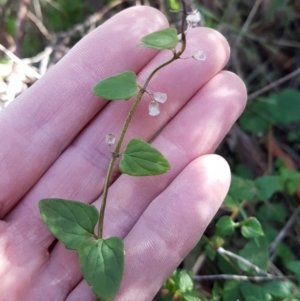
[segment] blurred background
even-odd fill
[[[216,151],[227,159],[232,169],[232,183],[224,204],[196,247],[164,285],[155,300],[189,301],[204,300],[244,301],[267,300],[300,300],[299,284],[300,276],[300,129],[300,0],[194,0],[193,6],[202,14],[201,26],[211,27],[221,32],[228,40],[231,47],[231,57],[226,69],[237,73],[244,81],[248,90],[248,104],[246,110]],[[145,5],[156,7],[168,16],[171,26],[178,27],[179,16],[169,11],[181,9],[180,0],[105,0],[0,0],[0,112],[18,95],[46,73],[48,69],[61,59],[78,40],[115,14],[130,6]]]

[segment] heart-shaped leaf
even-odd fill
[[[146,36],[145,36],[141,39],[142,43],[137,45],[139,46],[157,49],[161,50],[164,49],[172,49],[176,46],[179,41],[177,35],[177,30],[174,28],[168,28],[166,29],[154,32]]]
[[[120,286],[123,274],[124,266],[124,248],[123,241],[118,237],[112,237],[105,240],[100,239],[87,241],[82,243],[77,250],[81,268],[83,275],[87,282],[91,287],[96,296],[102,300],[107,301],[113,300]]]
[[[125,71],[125,72],[106,78],[98,83],[93,90],[94,94],[105,99],[110,100],[127,100],[131,98],[137,91],[136,74],[130,71]]]
[[[264,236],[260,236],[260,237],[250,240],[245,246],[239,253],[240,256],[246,259],[255,265],[262,269],[266,271],[267,269],[269,256],[268,249],[267,241],[265,237]],[[244,271],[252,270],[251,269],[251,268],[243,263],[239,261],[238,260],[238,264],[240,268]]]
[[[94,228],[98,220],[98,211],[93,205],[89,205],[79,202],[60,199],[44,199],[39,202],[40,215],[41,214],[43,220],[52,234],[65,245],[66,248],[75,250],[83,241],[87,241],[90,237],[94,236]]]
[[[264,291],[264,290],[261,286],[248,282],[244,282],[239,285],[239,287],[241,292],[243,296],[246,301],[268,301],[271,299],[268,297],[268,293]]]
[[[162,174],[166,172],[170,169],[170,164],[166,159],[159,151],[149,144],[142,140],[137,138],[129,141],[129,142],[125,150],[122,154],[122,156],[119,166],[121,172],[129,175],[136,176],[146,176],[157,175]]]
[[[234,232],[235,224],[231,219],[229,216],[222,216],[218,221],[216,225],[216,235],[223,236],[231,236]]]
[[[255,217],[251,217],[242,222],[242,226],[241,231],[242,235],[247,238],[254,238],[265,235],[264,234],[260,223]]]

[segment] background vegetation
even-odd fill
[[[300,300],[299,282],[300,278],[300,171],[300,65],[300,1],[296,0],[198,0],[193,4],[202,14],[202,25],[219,30],[229,41],[232,51],[231,59],[226,68],[238,74],[247,85],[249,100],[246,110],[218,149],[218,153],[226,158],[232,169],[232,181],[230,190],[224,204],[196,247],[169,279],[157,296],[155,300],[220,300],[229,301]],[[116,0],[30,0],[0,0],[0,110],[4,108],[20,93],[42,75],[65,54],[84,35],[116,13],[129,6],[144,4],[156,7],[168,15],[172,25],[176,27],[178,20],[168,10],[180,8],[178,0],[138,0],[134,1]]]

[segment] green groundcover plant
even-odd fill
[[[167,61],[154,69],[142,86],[137,83],[136,74],[130,71],[126,71],[104,79],[95,85],[93,92],[98,96],[109,101],[128,101],[134,98],[133,103],[122,128],[118,140],[113,134],[107,133],[105,142],[111,147],[116,143],[115,149],[112,153],[105,181],[100,212],[92,205],[70,200],[58,199],[42,199],[39,204],[40,212],[43,220],[53,235],[64,244],[66,248],[77,252],[82,273],[85,279],[99,300],[109,301],[113,299],[117,293],[123,277],[125,254],[123,240],[118,237],[110,237],[103,240],[103,225],[105,210],[108,199],[108,193],[114,165],[119,161],[119,172],[133,176],[153,176],[165,173],[170,169],[170,165],[165,156],[148,143],[138,138],[131,139],[122,153],[123,141],[132,118],[144,94],[147,93],[151,99],[149,105],[149,116],[157,116],[160,112],[160,104],[166,103],[167,97],[166,93],[148,91],[147,87],[151,79],[159,70],[177,60],[181,59],[186,47],[186,33],[189,28],[196,26],[200,19],[199,12],[187,12],[184,2],[182,0],[182,10],[181,33],[178,35],[176,28],[169,28],[154,32],[141,38],[141,43],[136,46],[171,51],[173,56]],[[197,61],[206,60],[205,52],[196,49],[192,57]],[[186,30],[186,22],[188,25]]]

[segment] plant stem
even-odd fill
[[[126,133],[130,122],[135,111],[147,88],[150,81],[155,74],[161,69],[166,66],[170,64],[174,61],[180,58],[180,56],[184,51],[186,47],[186,38],[184,30],[185,22],[186,15],[187,15],[184,1],[182,1],[183,5],[183,9],[181,29],[182,40],[182,44],[181,48],[179,52],[174,51],[174,55],[171,59],[160,65],[152,71],[137,95],[135,100],[127,116],[122,129],[118,142],[110,160],[104,185],[103,192],[102,200],[99,217],[98,224],[98,239],[102,239],[103,235],[103,230],[104,216],[107,200],[108,195],[108,191],[110,184],[114,165],[116,160],[119,156],[119,153]]]

